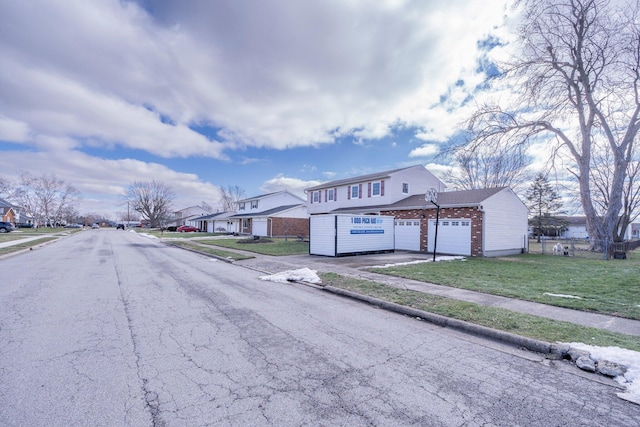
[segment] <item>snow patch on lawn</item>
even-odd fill
[[[424,260],[418,260],[405,262],[388,264],[369,267],[370,268],[388,268],[398,266],[418,264],[430,262],[433,262],[433,259],[428,259]],[[461,260],[466,260],[466,258],[462,256],[436,256],[436,262],[442,261]]]
[[[314,284],[320,284],[321,280],[317,274],[317,272],[308,268],[301,268],[303,269],[290,270],[270,275],[260,277],[261,280],[270,281],[281,283],[295,282],[300,281],[306,282]]]
[[[578,299],[583,299],[582,297],[570,295],[560,294],[555,294],[546,292],[542,294],[544,295],[561,298]]]

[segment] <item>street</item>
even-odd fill
[[[640,407],[616,397],[618,389],[570,365],[389,312],[300,284],[281,284],[260,280],[261,273],[165,245],[157,240],[120,230],[87,230],[32,251],[0,260],[0,426],[374,426],[378,425],[467,426],[493,425],[502,426],[639,426]]]

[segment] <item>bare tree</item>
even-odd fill
[[[130,208],[139,213],[150,221],[152,227],[162,227],[169,218],[171,210],[171,206],[175,198],[175,193],[173,189],[166,184],[154,180],[150,182],[135,182],[128,187],[123,204],[129,203]]]
[[[229,185],[226,189],[222,187],[220,188],[221,194],[221,207],[223,212],[229,212],[234,210],[236,202],[244,198],[245,196],[245,190],[237,185],[233,186]]]
[[[508,143],[526,145],[545,136],[553,141],[555,153],[566,153],[571,162],[569,169],[578,182],[581,205],[587,220],[587,228],[592,240],[615,238],[623,196],[623,189],[640,124],[640,33],[637,1],[579,0],[520,0],[524,19],[520,28],[521,56],[513,58],[504,68],[503,78],[510,83],[517,95],[512,105],[485,104],[469,120],[469,127],[475,138],[470,147],[477,147],[487,141],[501,140]],[[608,197],[603,213],[599,214],[593,195],[593,177],[594,165],[592,150],[595,142],[606,148],[611,157],[611,177],[603,191]]]
[[[466,145],[450,148],[446,153],[452,160],[453,166],[445,179],[452,187],[460,189],[494,188],[499,187],[517,187],[530,179],[527,169],[529,159],[523,146],[519,145],[508,145],[497,141],[493,143],[489,142],[477,147]]]
[[[79,195],[78,191],[71,185],[65,184],[63,180],[59,179],[54,175],[46,175],[36,176],[32,175],[27,172],[23,172],[20,177],[20,183],[16,192],[16,197],[19,204],[26,209],[28,214],[32,216],[36,224],[41,223],[49,224],[55,226],[64,221],[64,216],[65,210],[69,209]]]
[[[200,205],[197,207],[199,207],[205,212],[208,214],[213,213],[214,211],[210,204],[204,201],[202,201]]]
[[[0,198],[6,199],[8,201],[15,200],[17,195],[17,185],[10,180],[2,177],[0,177]]]

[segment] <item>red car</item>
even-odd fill
[[[179,232],[195,232],[199,231],[196,227],[185,225],[183,225],[177,228],[178,233]]]

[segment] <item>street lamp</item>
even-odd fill
[[[433,261],[436,262],[437,238],[438,234],[439,216],[440,205],[437,203],[438,197],[438,191],[434,188],[430,188],[428,192],[425,195],[425,201],[429,203],[429,202],[435,205],[437,209],[436,216],[436,221],[434,241],[434,246]]]

